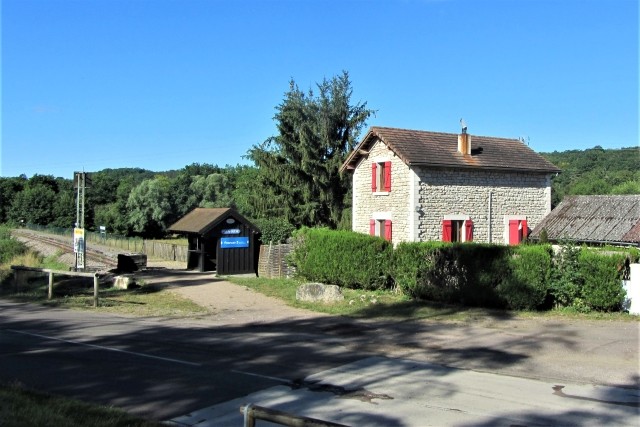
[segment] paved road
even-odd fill
[[[338,318],[292,318],[249,324],[212,324],[205,319],[189,321],[131,318],[87,312],[61,310],[0,301],[0,380],[18,380],[27,386],[124,408],[132,413],[164,420],[175,419],[187,425],[229,425],[197,423],[213,413],[220,421],[236,413],[239,401],[263,402],[311,415],[321,415],[355,425],[434,425],[555,424],[596,425],[596,421],[622,425],[634,425],[638,418],[638,322],[618,323],[614,329],[606,321],[577,325],[563,322],[523,323],[509,319],[496,319],[494,324],[453,326],[449,324],[400,322],[354,322]],[[339,396],[342,390],[362,390],[394,399],[374,398],[364,402]],[[417,419],[409,416],[418,408],[431,411]],[[335,386],[318,394],[317,383]]]

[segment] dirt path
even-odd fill
[[[137,274],[145,283],[165,287],[178,294],[210,310],[211,314],[207,318],[208,322],[231,324],[232,323],[245,323],[268,322],[286,319],[299,319],[317,317],[325,317],[325,315],[306,310],[290,307],[280,300],[266,296],[247,287],[238,285],[215,277],[214,273],[202,273],[184,270],[166,269],[166,263],[151,263],[150,268]]]

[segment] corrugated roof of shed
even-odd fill
[[[546,229],[549,239],[555,241],[566,239],[581,242],[624,243],[640,243],[640,195],[626,195],[622,196],[604,195],[590,195],[588,196],[566,196],[560,204],[535,227],[531,234],[532,239],[538,239],[542,230]]]
[[[561,172],[558,168],[517,139],[511,139],[470,135],[472,155],[465,155],[458,152],[458,134],[402,129],[376,126],[370,128],[367,134],[348,157],[342,166],[341,171],[355,166],[377,140],[381,141],[408,165],[440,167],[467,168],[524,171],[546,173],[554,173]]]

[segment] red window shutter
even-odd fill
[[[375,232],[376,224],[376,220],[374,219],[370,219],[370,235],[374,236],[376,234]]]
[[[390,220],[386,220],[385,223],[385,232],[384,236],[386,240],[391,241],[392,239],[392,221]]]
[[[520,241],[519,230],[520,221],[518,220],[509,220],[509,244],[512,245],[516,245],[521,242]]]
[[[451,220],[443,220],[442,225],[442,240],[445,242],[451,242],[452,240],[452,225]]]
[[[469,219],[465,221],[465,241],[470,242],[473,240],[473,223],[471,219]]]
[[[372,192],[376,192],[377,190],[377,165],[376,163],[372,163],[372,177],[371,184]]]
[[[522,240],[524,240],[527,238],[528,234],[528,228],[526,219],[521,221],[522,233]]]
[[[384,191],[388,192],[391,191],[391,163],[392,162],[388,161],[384,163]]]

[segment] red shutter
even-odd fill
[[[522,233],[522,240],[524,240],[527,238],[528,234],[528,228],[526,219],[521,221]]]
[[[451,220],[443,220],[442,225],[442,240],[445,242],[451,242],[452,240],[452,225]]]
[[[375,235],[376,221],[375,219],[370,219],[370,235],[374,236]]]
[[[386,220],[385,223],[385,232],[384,236],[386,240],[391,241],[392,239],[392,221],[390,220]]]
[[[509,244],[512,245],[516,245],[521,242],[520,241],[519,230],[520,221],[518,220],[509,220]]]
[[[389,192],[391,191],[391,163],[392,162],[389,161],[385,162],[384,171],[384,191]]]
[[[376,192],[377,190],[377,165],[376,163],[372,163],[372,177],[371,184],[372,192]]]
[[[465,241],[470,242],[473,240],[473,223],[471,219],[469,219],[465,221]]]

